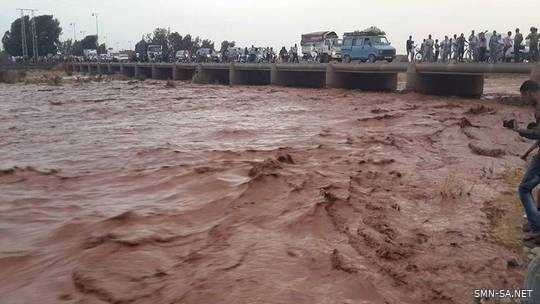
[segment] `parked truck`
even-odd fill
[[[153,62],[161,62],[163,59],[163,46],[161,45],[148,45],[147,49],[147,53],[148,61]]]
[[[301,35],[301,47],[303,58],[310,58],[319,60],[321,62],[328,62],[332,60],[341,61],[341,45],[342,41],[335,32],[331,31],[321,31]],[[311,55],[313,51],[317,54],[317,58],[312,58],[314,56]]]
[[[96,49],[84,49],[83,52],[83,56],[85,61],[97,61],[98,59],[98,54]]]

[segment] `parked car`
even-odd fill
[[[114,56],[110,53],[104,53],[99,55],[99,61],[106,62],[112,62],[114,60]]]
[[[112,54],[113,58],[113,62],[128,62],[130,59],[128,54],[122,53],[114,53]]]
[[[211,49],[209,48],[201,48],[196,51],[196,61],[199,62],[219,62],[220,60],[220,55]]]
[[[188,50],[178,50],[175,55],[175,59],[177,62],[181,62],[186,63],[191,61]]]
[[[223,61],[230,62],[240,62],[241,57],[244,52],[244,48],[238,47],[229,47],[226,51],[226,56],[222,57]]]
[[[343,39],[343,43],[341,50],[344,62],[349,62],[352,60],[359,60],[363,62],[369,61],[370,62],[374,62],[378,60],[385,60],[392,63],[396,56],[396,49],[392,47],[383,33],[379,33],[367,31],[354,31],[356,32],[345,33]]]

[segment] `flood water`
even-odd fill
[[[489,213],[484,209],[516,191],[499,176],[509,168],[524,167],[519,155],[531,145],[501,127],[503,118],[513,116],[524,122],[532,119],[532,109],[497,103],[501,95],[517,95],[522,78],[493,77],[486,80],[486,98],[477,100],[403,93],[381,93],[339,90],[203,85],[177,81],[175,88],[166,88],[163,81],[113,81],[91,82],[67,80],[59,87],[42,84],[0,84],[0,292],[3,303],[433,303],[472,303],[473,288],[520,289],[526,266],[508,268],[507,259],[522,254],[497,242],[493,236]]]

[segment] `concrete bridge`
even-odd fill
[[[264,64],[218,63],[199,64],[191,63],[185,64],[173,63],[66,63],[66,69],[70,72],[75,72],[93,74],[120,74],[130,77],[140,77],[167,80],[192,80],[198,83],[205,83],[231,85],[274,85],[300,87],[357,89],[381,91],[388,91],[397,89],[397,73],[406,73],[407,80],[406,89],[420,93],[436,95],[449,95],[469,97],[479,97],[483,94],[484,78],[485,74],[501,73],[530,75],[530,78],[540,81],[540,64],[517,64],[511,63],[489,64],[479,63],[433,64],[386,63],[366,64]]]

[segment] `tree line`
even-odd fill
[[[152,33],[144,34],[142,38],[135,46],[135,52],[140,54],[142,56],[146,56],[146,52],[148,45],[161,45],[163,49],[163,57],[166,58],[174,56],[176,51],[183,50],[187,50],[191,54],[195,53],[198,48],[209,48],[215,50],[215,43],[208,39],[202,39],[198,36],[194,37],[189,34],[183,36],[176,32],[170,32],[170,30],[163,28],[156,28]],[[226,40],[221,43],[219,50],[222,51],[230,47],[235,47],[235,42]]]
[[[36,25],[36,29],[38,49],[39,56],[45,56],[49,54],[55,55],[59,53],[63,55],[83,56],[83,49],[97,49],[99,54],[107,52],[107,46],[103,43],[98,46],[98,37],[95,35],[88,35],[81,40],[74,41],[70,39],[63,41],[59,39],[62,29],[58,20],[51,15],[43,15],[33,17]],[[148,45],[162,45],[164,59],[174,55],[177,50],[188,50],[192,55],[198,48],[208,48],[215,49],[213,41],[188,34],[184,36],[164,28],[156,28],[153,32],[143,35],[141,40],[135,44],[134,52],[139,53],[141,57],[146,55]],[[24,16],[13,21],[9,30],[5,32],[2,41],[4,51],[13,56],[23,56],[22,51],[21,18],[24,18],[26,39],[28,48],[28,56],[33,58],[32,41],[32,35],[30,26],[32,19],[28,16]],[[223,51],[228,48],[235,46],[235,42],[226,40],[221,43],[219,50]]]
[[[29,16],[24,16],[25,30],[26,43],[29,57],[34,57],[32,45],[32,39],[31,22],[34,21],[36,26],[37,45],[38,53],[41,57],[48,54],[56,54],[60,44],[59,37],[62,31],[59,21],[51,15],[43,15],[39,16],[35,16],[31,20]],[[10,29],[4,33],[2,40],[3,47],[6,52],[13,56],[22,56],[22,36],[21,32],[23,19],[19,18],[12,22]]]

